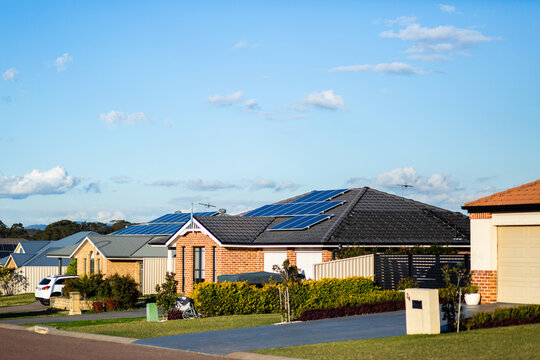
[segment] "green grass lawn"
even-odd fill
[[[81,321],[65,323],[50,323],[41,325],[50,326],[64,330],[108,335],[141,339],[145,338],[201,332],[237,328],[263,326],[279,322],[281,318],[279,314],[257,314],[253,315],[237,315],[185,320],[171,320],[163,322],[148,322],[144,319],[139,318],[133,319],[119,319],[101,320]]]
[[[36,301],[33,293],[27,293],[29,294],[24,294],[8,296],[0,296],[0,307],[4,307],[29,304]]]
[[[472,359],[476,360],[487,359],[540,359],[540,324],[528,325],[469,331],[465,332],[436,335],[414,335],[375,339],[340,342],[271,349],[258,350],[253,352],[264,354],[305,359],[389,359]]]

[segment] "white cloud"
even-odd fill
[[[238,188],[238,186],[230,184],[226,184],[220,181],[204,181],[201,179],[192,179],[187,182],[187,187],[192,190],[199,191],[212,191],[226,189],[234,188]]]
[[[247,48],[256,48],[260,46],[260,44],[258,43],[250,43],[246,41],[239,41],[231,48],[234,50],[235,50]]]
[[[250,99],[246,101],[244,105],[245,105],[246,108],[250,110],[254,110],[259,109],[259,105],[258,104],[257,99]]]
[[[291,181],[283,181],[275,190],[276,192],[285,191],[293,191],[299,188],[301,185],[295,183]]]
[[[79,183],[79,179],[68,175],[64,168],[58,166],[47,171],[31,170],[33,171],[22,176],[5,176],[0,172],[0,198],[24,199],[29,196],[36,195],[40,195],[61,194],[65,193],[74,187]]]
[[[17,76],[19,73],[19,72],[15,67],[11,67],[4,72],[2,76],[4,80],[9,81],[15,81]]]
[[[262,179],[262,180],[257,181],[252,184],[251,187],[252,190],[271,189],[275,189],[278,185],[275,181],[266,179]]]
[[[456,9],[456,7],[454,6],[442,4],[439,4],[439,6],[440,10],[446,13],[451,14],[455,13]]]
[[[122,220],[126,219],[126,218],[125,214],[121,211],[118,210],[113,212],[111,211],[98,211],[97,214],[92,217],[92,220],[100,222],[107,223],[113,220]]]
[[[411,23],[398,31],[390,30],[381,32],[380,36],[386,38],[396,38],[413,43],[406,52],[414,54],[419,53],[448,53],[452,52],[467,55],[464,50],[481,43],[493,41],[495,39],[484,35],[480,31],[468,29],[457,28],[453,26],[440,26],[431,28],[423,27],[416,23]],[[425,57],[416,57],[416,59],[430,61],[439,61],[444,59],[440,56],[427,56]]]
[[[325,90],[318,93],[316,92],[309,94],[303,101],[305,104],[313,106],[332,110],[336,110],[345,107],[344,99],[341,95],[335,94],[333,90]]]
[[[58,72],[61,72],[66,70],[68,64],[73,62],[73,57],[67,53],[64,53],[62,56],[58,57],[55,61],[55,65],[57,69]]]
[[[139,112],[126,115],[122,112],[113,110],[107,114],[100,114],[100,119],[104,121],[109,125],[112,125],[116,123],[122,123],[128,125],[134,125],[137,121],[142,122],[147,121],[147,117],[145,113]]]
[[[382,63],[374,65],[365,64],[363,65],[356,65],[335,67],[328,70],[328,71],[333,72],[350,72],[367,71],[371,71],[386,74],[406,75],[425,74],[430,73],[422,69],[415,68],[409,64],[398,62],[394,62],[392,63]]]
[[[222,106],[226,106],[231,105],[240,101],[243,99],[243,93],[242,91],[238,91],[227,95],[223,96],[219,94],[212,95],[205,99],[205,102],[207,102],[213,105]]]

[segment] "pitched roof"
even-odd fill
[[[540,179],[535,181],[500,192],[463,204],[464,209],[479,207],[503,206],[508,205],[540,205]]]
[[[92,234],[87,237],[106,258],[127,258],[150,257],[163,257],[167,256],[167,250],[162,248],[152,249],[148,243],[154,236],[144,236],[108,235],[104,235]]]
[[[334,215],[330,218],[303,230],[291,230],[269,231],[269,229],[291,218],[289,217],[254,217],[244,216],[214,217],[198,216],[194,218],[224,245],[249,245],[253,246],[276,245],[323,245],[358,244],[378,246],[393,245],[427,245],[437,243],[457,245],[469,245],[469,221],[467,216],[461,213],[453,212],[433,206],[365,187],[352,189],[332,199],[332,201],[343,201],[344,203],[326,212]],[[280,204],[293,202],[303,195],[279,202]]]

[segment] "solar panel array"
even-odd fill
[[[325,202],[301,202],[282,204],[276,204],[266,205],[245,214],[244,216],[269,216],[273,217],[286,216],[290,216],[313,215],[320,214],[344,203],[340,201],[327,201]]]
[[[166,214],[160,217],[149,222],[149,224],[165,224],[182,223],[186,223],[191,218],[191,213],[174,213],[170,214]],[[203,216],[213,216],[219,212],[202,212],[194,213],[194,215]]]
[[[17,245],[17,243],[13,244],[0,244],[0,258],[6,257],[7,256],[14,251]]]
[[[167,214],[153,220],[146,224],[132,225],[127,227],[112,234],[113,235],[171,235],[176,232],[189,221],[191,217],[191,213],[174,213],[172,214]],[[213,216],[219,212],[202,212],[194,213],[195,216]]]
[[[330,218],[334,215],[332,214],[323,214],[319,215],[315,215],[295,216],[273,227],[268,229],[269,231],[278,230],[304,230],[320,222]]]
[[[348,189],[337,189],[335,190],[330,190],[314,191],[310,193],[305,196],[295,200],[293,203],[302,202],[316,202],[325,201],[331,199],[348,191]]]
[[[125,228],[114,233],[113,235],[172,235],[182,227],[184,223],[180,224],[159,224],[157,225],[153,224],[133,225]]]

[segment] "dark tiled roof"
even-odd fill
[[[355,188],[331,200],[346,202],[328,211],[335,216],[305,230],[287,231],[266,231],[291,217],[253,217],[233,216],[225,218],[211,217],[195,217],[200,223],[224,244],[269,245],[318,245],[357,244],[382,246],[387,245],[425,245],[437,243],[460,245],[469,245],[469,221],[467,216],[415,201],[368,188]],[[306,194],[278,202],[286,204]]]
[[[223,243],[228,244],[247,244],[251,243],[272,223],[274,218],[266,217],[253,217],[231,216],[226,217],[204,216],[196,216],[195,219],[201,223],[204,227]]]

